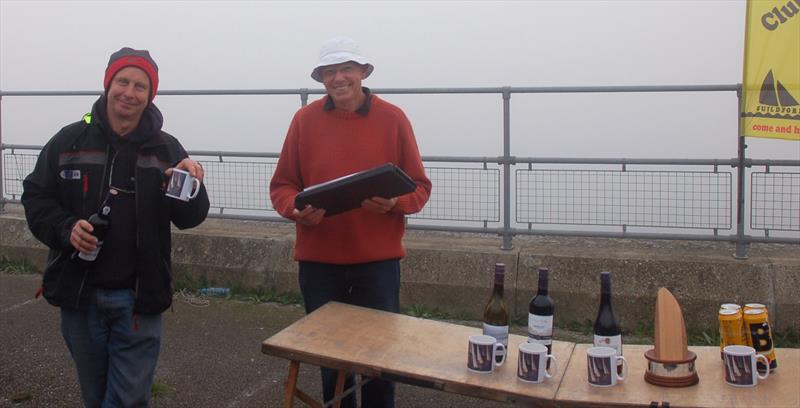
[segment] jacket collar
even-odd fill
[[[125,136],[124,140],[128,142],[139,144],[145,147],[157,145],[165,143],[162,139],[160,133],[163,123],[163,116],[158,108],[151,101],[145,109],[138,125],[131,133]],[[122,137],[116,134],[111,128],[108,122],[107,109],[107,97],[103,94],[94,104],[92,108],[92,117],[90,120],[98,125],[109,140],[110,143],[115,144],[122,141]]]

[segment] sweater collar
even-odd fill
[[[365,99],[363,103],[355,112],[364,117],[368,115],[371,105],[372,95],[370,89],[366,87],[361,87],[365,95]],[[329,111],[334,110],[335,106],[333,99],[328,95],[325,100],[324,107],[323,106],[324,111]]]

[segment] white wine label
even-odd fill
[[[594,346],[601,347],[608,347],[612,348],[616,350],[617,355],[623,356],[622,347],[621,335],[609,336],[604,336],[594,335]],[[617,364],[621,365],[623,361],[618,360]]]
[[[503,344],[507,350],[508,346],[509,326],[496,326],[483,323],[483,334],[491,336],[495,338],[499,342]],[[497,356],[501,356],[506,353],[502,350],[498,350]],[[502,360],[502,357],[497,357],[498,361]]]
[[[553,316],[542,316],[529,313],[528,326],[529,341],[533,341],[545,345],[549,345],[552,343],[553,323]]]
[[[488,335],[494,337],[497,341],[502,343],[504,346],[508,347],[509,326],[496,326],[483,323],[483,334]]]

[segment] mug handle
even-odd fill
[[[548,359],[552,360],[552,373],[546,370],[545,368],[545,374],[546,378],[551,378],[557,375],[559,370],[557,362],[557,360],[554,355],[549,354],[545,356],[546,358],[545,362]],[[546,368],[546,363],[545,366]]]
[[[765,355],[758,353],[755,354],[756,361],[760,360],[758,359],[763,359],[763,362],[766,367],[766,371],[762,378],[760,373],[756,370],[756,374],[760,380],[764,380],[768,377],[770,373],[770,369],[769,365],[770,363],[768,359]]]
[[[622,360],[622,368],[623,366],[622,374],[621,376],[617,374],[616,373],[616,369],[613,370],[613,374],[616,375],[618,380],[621,381],[625,380],[628,374],[628,365],[627,361],[624,356],[616,356],[617,361],[618,360]]]
[[[507,356],[506,348],[503,344],[503,343],[498,342],[494,344],[493,362],[494,361],[495,362],[495,366],[498,367],[503,365]],[[503,352],[503,357],[499,363],[496,362],[495,357],[496,356],[498,352],[498,348],[502,350]]]
[[[192,178],[194,186],[193,191],[193,195],[191,192],[188,198],[190,199],[194,199],[199,193],[201,183],[198,178]]]

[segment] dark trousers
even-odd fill
[[[308,262],[299,262],[299,285],[304,299],[306,313],[310,313],[330,301],[334,301],[398,313],[399,307],[400,265],[398,259],[352,265],[338,265]],[[394,408],[394,382],[377,379],[373,379],[361,388],[361,408]],[[323,397],[326,402],[334,397],[337,370],[322,368]],[[357,404],[353,393],[342,400],[342,408],[355,408]],[[350,374],[345,383],[345,389],[354,385],[354,378]]]

